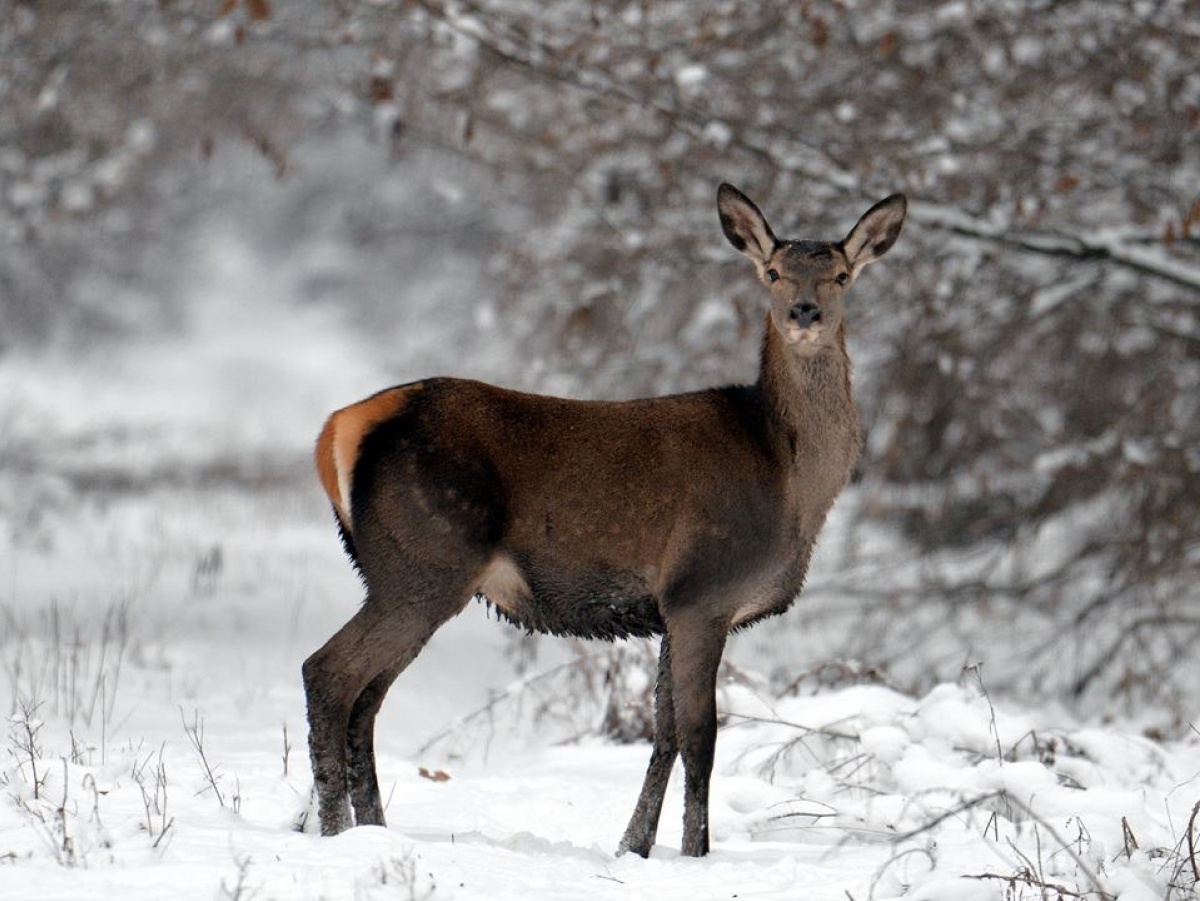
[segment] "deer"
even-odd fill
[[[710,851],[708,800],[716,740],[718,669],[729,633],[790,609],[803,587],[818,533],[860,459],[861,435],[846,344],[845,298],[861,271],[893,247],[905,219],[906,198],[894,193],[869,208],[842,241],[778,240],[758,207],[733,185],[720,184],[716,205],[725,238],[750,261],[769,298],[756,383],[629,401],[572,400],[519,392],[472,380],[435,377],[389,388],[331,414],[316,443],[316,467],[348,555],[365,583],[366,598],[354,616],[302,665],[314,790],[320,834],[334,835],[356,825],[385,825],[374,755],[374,721],[389,688],[439,628],[479,595],[511,622],[532,632],[606,640],[660,636],[652,750],[644,782],[617,852],[648,857],[655,842],[668,779],[681,755],[684,780],[682,854],[699,857]]]

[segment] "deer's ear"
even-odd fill
[[[779,244],[763,215],[753,202],[732,185],[723,182],[718,190],[718,212],[724,234],[734,247],[757,263],[765,263]]]
[[[843,249],[855,273],[867,264],[875,261],[891,248],[899,236],[906,215],[907,201],[903,194],[893,194],[877,203],[865,213],[843,241]]]

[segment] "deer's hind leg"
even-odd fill
[[[465,567],[454,573],[440,572],[436,578],[381,579],[369,590],[366,604],[327,643],[304,662],[303,675],[308,707],[309,741],[321,834],[334,835],[353,825],[348,800],[352,800],[359,825],[384,823],[375,767],[373,733],[375,717],[392,682],[410,664],[436,630],[470,601],[472,571]],[[399,586],[410,586],[405,593]]]
[[[665,793],[674,764],[678,756],[678,749],[672,692],[670,641],[665,631],[661,640],[655,698],[655,726],[653,750],[640,794],[633,814],[619,846],[618,853],[631,852],[647,858],[655,841]]]
[[[321,835],[334,835],[351,827],[352,821],[347,792],[346,752],[347,730],[352,706],[364,687],[389,661],[391,654],[386,642],[380,640],[386,621],[386,612],[368,598],[367,602],[335,635],[305,661],[302,671],[306,697],[309,728],[309,746]]]
[[[453,596],[455,602],[436,608],[426,616],[405,618],[406,626],[392,627],[403,635],[402,649],[393,662],[374,677],[359,694],[351,709],[346,736],[348,789],[357,825],[386,825],[378,782],[374,749],[374,727],[377,714],[392,683],[412,662],[438,628],[455,615],[470,601],[473,591],[463,589]]]
[[[356,825],[386,825],[376,769],[373,740],[375,719],[385,697],[395,679],[405,667],[407,663],[389,667],[372,679],[359,695],[351,710],[347,731],[346,749],[348,790]]]

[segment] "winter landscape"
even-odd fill
[[[796,899],[1189,899],[1200,884],[1200,324],[1200,8],[1186,0],[1140,3],[564,3],[541,9],[507,0],[281,4],[255,0],[57,4],[0,1],[0,599],[0,898]],[[600,643],[524,636],[478,600],[442,629],[387,697],[375,738],[388,823],[322,839],[314,827],[301,663],[356,611],[362,595],[312,466],[313,442],[329,412],[387,386],[440,373],[575,397],[628,398],[753,379],[764,308],[761,289],[720,233],[715,187],[727,179],[747,189],[790,237],[840,238],[868,204],[895,190],[909,194],[910,216],[897,248],[860,278],[847,314],[866,452],[823,532],[804,593],[788,613],[733,636],[721,672],[709,857],[681,857],[682,771],[677,764],[650,859],[615,854],[649,759],[655,642]]]

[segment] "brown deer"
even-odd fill
[[[385,824],[372,750],[374,720],[388,689],[437,629],[477,595],[490,600],[506,618],[530,631],[604,639],[661,635],[654,745],[645,781],[619,850],[648,856],[655,839],[665,789],[677,755],[682,754],[685,780],[682,853],[699,857],[709,850],[708,795],[717,727],[715,692],[719,664],[729,631],[788,609],[802,588],[817,534],[860,456],[860,434],[845,342],[844,297],[862,269],[893,246],[905,218],[906,200],[897,193],[872,206],[842,241],[779,241],[754,203],[725,183],[718,191],[719,220],[730,243],[751,260],[770,298],[757,383],[626,402],[577,401],[521,393],[474,381],[436,378],[388,389],[331,415],[316,445],[317,470],[335,511],[346,550],[364,578],[367,598],[358,613],[303,665],[320,831],[331,836],[356,824]]]

